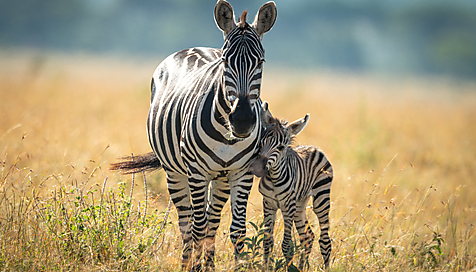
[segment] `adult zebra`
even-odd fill
[[[216,24],[223,33],[225,42],[221,50],[209,48],[193,48],[180,51],[166,58],[157,68],[153,75],[151,86],[151,101],[147,124],[148,137],[155,156],[148,154],[140,156],[139,161],[116,165],[116,169],[144,169],[148,167],[162,167],[166,173],[168,190],[178,213],[179,226],[183,240],[182,269],[190,269],[192,265],[191,258],[193,248],[199,258],[205,248],[205,262],[208,267],[214,267],[214,237],[220,222],[221,210],[231,194],[232,223],[230,229],[230,235],[237,254],[241,251],[243,244],[240,240],[246,233],[245,225],[247,200],[252,184],[253,176],[249,171],[249,166],[253,156],[256,152],[261,134],[260,110],[261,112],[260,90],[264,52],[261,42],[263,35],[271,29],[277,17],[275,2],[267,2],[259,10],[252,25],[246,22],[246,10],[236,24],[232,6],[224,0],[219,0],[215,6],[214,15]]]

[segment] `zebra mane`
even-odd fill
[[[247,10],[245,10],[240,17],[240,20],[238,24],[239,28],[242,28],[243,29],[247,27],[246,18],[247,20],[247,12],[248,14]]]
[[[286,134],[288,134],[286,127],[287,126],[289,122],[288,121],[284,119],[280,119],[272,117],[270,121],[269,120],[270,123],[267,129],[269,130],[272,129],[282,131]],[[289,145],[287,146],[291,147],[295,142],[295,136],[293,135],[294,136],[290,136],[289,143]]]
[[[271,116],[271,118],[269,118],[267,122],[268,122],[268,128],[273,128],[281,130],[283,130],[288,123],[288,121],[284,119],[281,119],[275,118]]]
[[[280,125],[284,127],[288,124],[288,121],[284,119],[279,120],[279,122],[276,118],[277,123],[278,121]]]
[[[281,130],[285,130],[286,135],[287,134],[291,134],[287,131],[287,128],[286,128],[289,123],[287,120],[283,119],[280,120],[276,119],[276,123],[279,125],[279,129]],[[291,137],[290,135],[288,147],[292,149],[293,149],[292,147],[295,143],[295,139],[296,137],[297,136],[293,135]]]

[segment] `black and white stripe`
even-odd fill
[[[277,210],[281,209],[284,221],[284,234],[282,249],[289,266],[293,258],[290,245],[293,221],[299,234],[301,244],[304,248],[300,260],[299,266],[301,270],[308,268],[308,256],[312,249],[314,236],[306,217],[306,206],[312,196],[313,210],[318,218],[321,231],[319,241],[321,253],[324,259],[324,264],[328,268],[331,249],[331,242],[328,235],[329,227],[330,189],[333,176],[333,168],[323,152],[314,146],[305,146],[291,147],[293,139],[307,124],[309,115],[289,124],[283,121],[273,118],[267,108],[267,103],[264,101],[263,124],[267,127],[261,140],[261,145],[258,157],[251,165],[252,172],[260,177],[259,191],[263,196],[263,205],[265,225],[267,233],[264,243],[265,263],[274,245],[273,230]]]
[[[215,8],[215,21],[224,34],[225,42],[221,50],[208,48],[194,48],[180,51],[166,58],[158,67],[153,75],[151,101],[147,124],[149,142],[161,165],[166,172],[168,189],[178,213],[179,225],[183,240],[183,269],[191,269],[191,255],[193,249],[199,259],[204,249],[206,265],[213,268],[214,246],[214,237],[219,224],[222,209],[231,194],[232,223],[230,228],[231,239],[235,246],[235,252],[240,252],[243,246],[239,239],[245,235],[246,209],[249,194],[254,176],[249,171],[250,162],[257,149],[262,129],[260,120],[261,102],[259,98],[264,52],[261,42],[262,35],[271,28],[276,18],[276,8],[274,2],[269,2],[262,6],[253,24],[246,23],[246,12],[242,15],[239,24],[235,23],[232,7],[227,1],[219,0]]]

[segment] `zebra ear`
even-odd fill
[[[299,119],[291,123],[287,126],[290,131],[292,136],[296,136],[297,135],[304,129],[308,122],[310,114],[309,113],[304,117]]]
[[[231,30],[233,30],[236,26],[234,12],[232,7],[231,4],[224,0],[219,0],[216,5],[214,11],[214,15],[215,21],[219,29],[223,31],[226,36]]]
[[[276,20],[277,16],[277,9],[275,3],[272,1],[268,1],[270,2],[265,3],[259,10],[252,24],[252,27],[257,31],[261,38],[262,38],[263,34],[269,31],[273,26]]]
[[[261,120],[263,124],[265,127],[271,124],[274,119],[274,118],[268,108],[268,104],[265,100],[262,105],[261,118]]]

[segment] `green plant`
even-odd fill
[[[265,271],[293,271],[298,268],[293,266],[288,269],[285,258],[276,256],[268,256],[268,266],[264,266],[263,244],[266,234],[265,222],[263,222],[256,224],[250,221],[248,222],[252,227],[254,234],[243,239],[244,247],[243,251],[238,256],[240,263],[239,269],[243,271],[258,271],[256,270]],[[292,251],[291,254],[297,256],[301,250],[300,246],[295,245],[291,240],[290,250]]]
[[[17,166],[19,160],[14,160],[11,166],[4,164],[0,197],[0,270],[4,271],[13,270],[17,271],[38,270],[86,270],[102,268],[117,270],[143,270],[149,267],[161,245],[158,240],[165,235],[165,229],[168,213],[146,213],[146,201],[135,201],[132,195],[133,185],[129,197],[126,191],[127,182],[119,182],[116,189],[106,188],[107,176],[101,186],[97,183],[86,189],[86,185],[101,167],[100,164],[90,172],[83,175],[87,179],[79,185],[71,175],[54,174],[46,177],[43,183],[47,181],[55,183],[52,189],[41,192],[37,186],[29,190],[18,187],[18,179],[24,180],[23,170]]]
[[[431,240],[423,241],[418,244],[414,244],[413,252],[410,256],[415,266],[420,268],[429,269],[433,269],[437,267],[441,261],[443,253],[442,252],[442,246],[445,241],[441,235],[437,231],[433,231]]]

